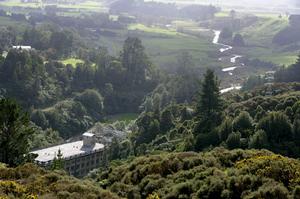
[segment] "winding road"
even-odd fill
[[[229,50],[233,49],[233,47],[232,46],[220,43],[219,43],[221,31],[217,30],[214,30],[214,37],[212,42],[213,44],[221,46],[222,47],[218,50],[222,53],[223,53]],[[244,64],[242,63],[239,65],[231,67],[223,68],[222,71],[227,73],[231,76],[234,75],[234,70],[240,67],[244,66]],[[237,90],[241,89],[241,85],[239,84],[232,84],[231,87],[225,88],[219,91],[222,93],[225,93],[233,90]],[[240,55],[232,54],[230,60],[231,63],[235,64],[238,61],[236,60],[242,57],[242,55]],[[219,61],[223,61],[222,56],[221,58],[220,56]]]

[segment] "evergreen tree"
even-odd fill
[[[272,112],[258,122],[257,129],[261,129],[265,131],[268,137],[268,141],[270,142],[277,143],[281,143],[285,141],[290,141],[293,139],[292,128],[288,118],[284,113],[278,112]]]
[[[252,135],[250,139],[249,146],[250,148],[259,149],[267,148],[268,146],[268,141],[267,134],[262,130],[257,130],[259,131],[255,132],[253,136]]]
[[[232,149],[239,148],[241,144],[240,139],[241,141],[241,134],[238,132],[234,132],[236,133],[231,133],[228,137],[226,141],[226,144],[229,149]]]
[[[110,150],[110,159],[112,160],[119,159],[120,157],[120,153],[121,147],[119,142],[117,138],[113,138],[111,143]]]
[[[60,149],[59,148],[58,152],[52,162],[51,169],[54,170],[63,170],[64,168],[64,164],[63,155]]]
[[[24,162],[29,151],[29,139],[31,135],[32,135],[34,131],[30,124],[29,116],[21,110],[20,106],[15,102],[9,99],[1,99],[0,102],[0,161],[7,164],[11,166],[16,166]]]
[[[149,143],[153,140],[154,140],[157,135],[160,131],[160,124],[156,116],[153,112],[149,112],[151,113],[145,113],[140,116],[141,117],[137,119],[137,124],[139,128],[138,133],[136,139],[136,145],[139,145],[145,143]]]
[[[150,63],[147,56],[145,52],[145,49],[140,39],[135,37],[130,37],[126,39],[123,47],[123,51],[121,55],[121,59],[123,67],[127,70],[127,75],[126,82],[131,86],[135,85],[139,85],[145,82],[146,78],[146,70],[150,67]]]
[[[168,108],[164,110],[161,115],[160,122],[160,130],[165,133],[169,131],[170,129],[174,127],[173,118],[172,112]]]
[[[204,149],[212,146],[216,146],[220,144],[220,141],[219,136],[217,130],[213,130],[209,133],[203,134],[199,134],[196,138],[195,143],[195,147],[194,147],[196,151],[200,151]]]
[[[223,108],[219,90],[219,82],[217,78],[212,70],[207,70],[207,71],[204,77],[204,80],[201,85],[201,90],[198,97],[197,102],[196,112],[196,116],[199,122],[195,129],[195,133],[208,132],[209,132],[219,125],[222,120],[222,108]]]
[[[31,115],[31,120],[37,125],[43,128],[44,129],[46,129],[48,127],[49,123],[49,122],[46,118],[44,113],[40,110],[38,110],[34,111]]]
[[[255,112],[256,112],[255,117],[255,121],[259,121],[261,119],[266,116],[266,111],[259,105],[258,105]]]
[[[233,124],[233,129],[236,133],[237,131],[241,132],[241,136],[244,138],[248,138],[251,133],[252,128],[253,130],[253,124],[252,126],[253,121],[251,117],[248,112],[243,111],[234,119]]]
[[[219,127],[218,129],[219,135],[221,141],[226,141],[228,137],[233,131],[232,123],[232,119],[230,118],[226,118]]]

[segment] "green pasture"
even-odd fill
[[[74,58],[68,58],[66,59],[60,61],[60,62],[66,65],[70,64],[71,65],[74,67],[78,66],[77,65],[77,64],[81,64],[85,62],[84,61],[80,59]]]

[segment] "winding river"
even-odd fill
[[[229,50],[233,49],[233,47],[232,46],[220,43],[219,43],[221,31],[217,30],[214,30],[214,37],[212,42],[213,44],[221,46],[222,47],[218,50],[222,53],[223,53]],[[241,64],[236,66],[224,68],[222,70],[223,72],[228,73],[228,75],[232,76],[235,69],[236,69],[245,65],[242,62]],[[237,90],[241,89],[241,85],[239,84],[231,84],[231,87],[225,88],[219,91],[222,93],[225,93],[233,90]],[[237,60],[238,59],[242,57],[241,55],[232,54],[230,60],[230,61],[232,64],[236,64]],[[220,56],[219,61],[223,61],[222,56],[221,58]]]

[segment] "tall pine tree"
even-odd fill
[[[7,164],[11,166],[16,166],[24,162],[29,151],[29,139],[34,131],[30,124],[30,122],[28,114],[22,112],[18,104],[12,100],[6,99],[1,99],[0,102],[0,161]]]
[[[222,120],[222,112],[223,104],[220,95],[218,78],[217,78],[212,70],[208,69],[201,84],[201,89],[198,96],[197,100],[196,111],[197,124],[195,130],[194,128],[194,133],[198,134],[201,133],[207,133],[211,132],[214,128],[218,126]]]

